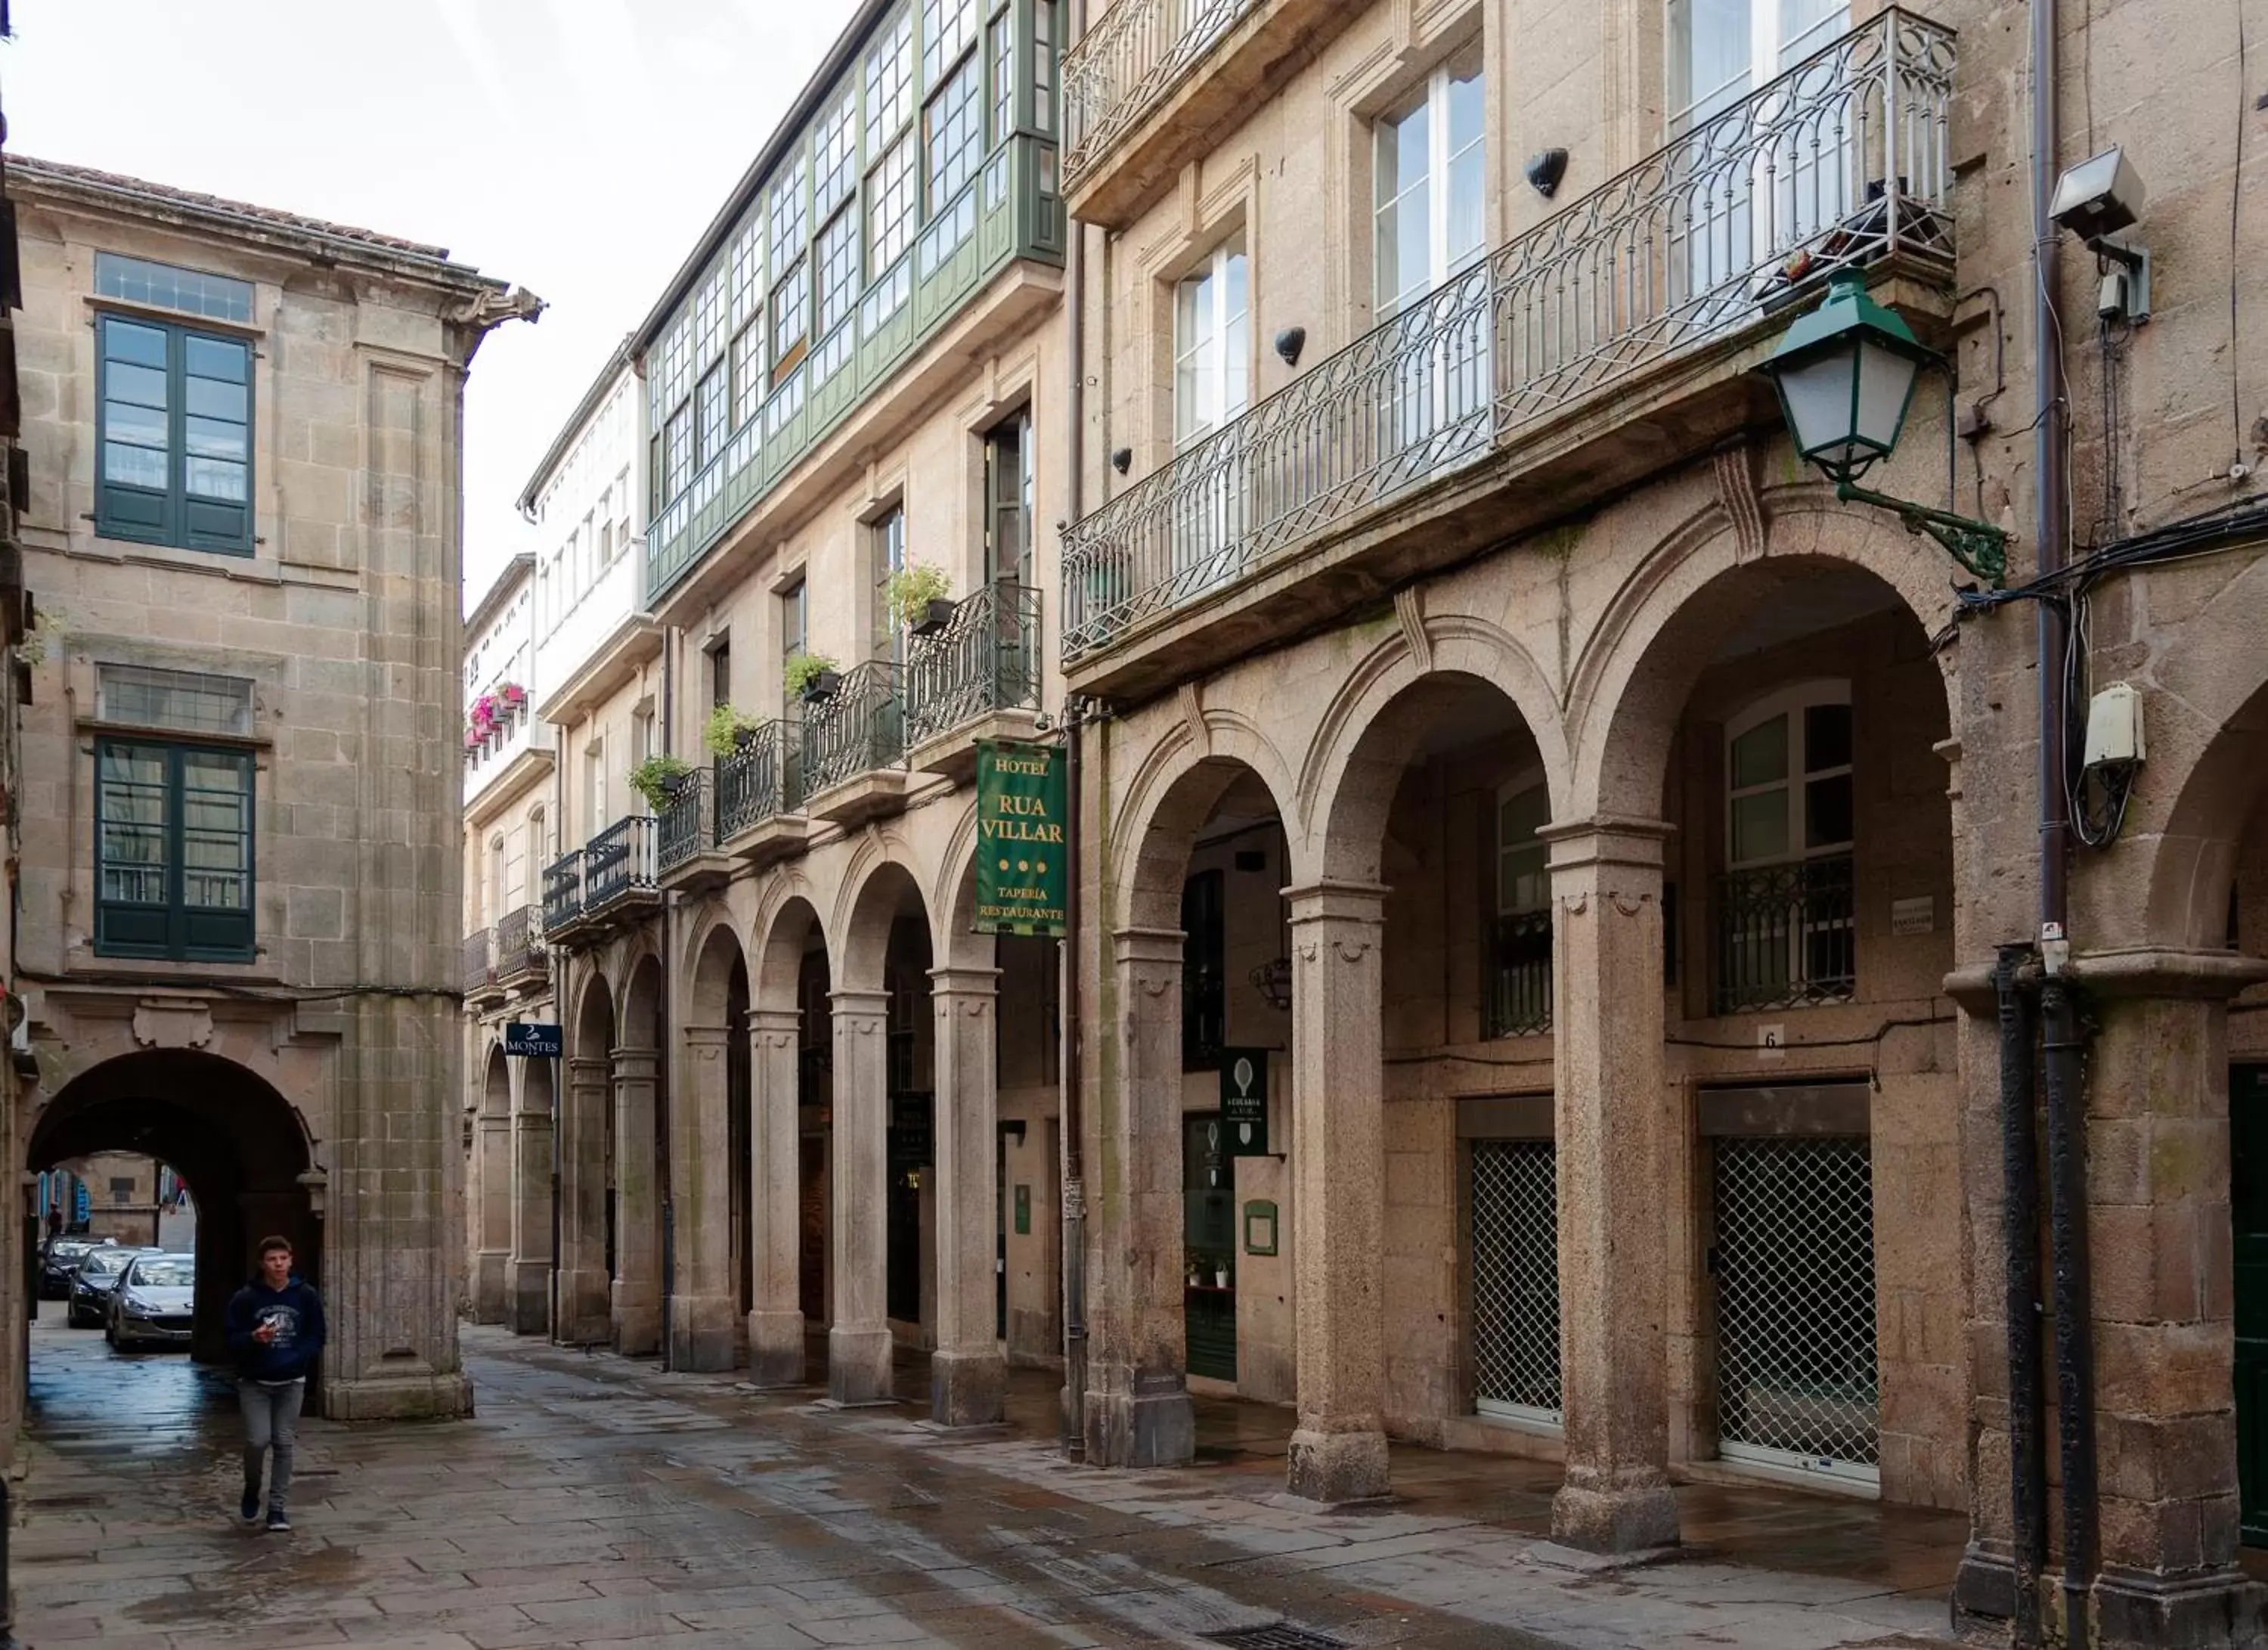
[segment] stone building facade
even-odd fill
[[[132,1139],[180,1169],[199,1201],[198,1352],[219,1357],[219,1313],[266,1232],[286,1234],[331,1302],[335,1328],[318,1386],[325,1411],[346,1418],[463,1414],[469,1399],[455,1344],[460,1190],[450,1097],[457,1094],[459,496],[462,383],[484,333],[540,306],[426,245],[72,166],[18,158],[7,170],[25,278],[17,329],[29,491],[18,514],[27,569],[43,593],[22,716],[22,888],[13,976],[27,1000],[39,1094],[16,1115],[15,1148],[33,1171]]]
[[[885,1391],[890,1347],[930,1347],[937,1419],[986,1419],[998,1363],[1070,1347],[1067,1414],[1087,1461],[1143,1467],[1191,1459],[1193,1391],[1294,1405],[1288,1488],[1333,1503],[1388,1492],[1388,1437],[1564,1461],[1556,1534],[1607,1550],[1675,1542],[1677,1484],[1728,1479],[1968,1513],[1974,1532],[1956,1602],[1980,1617],[2087,1609],[2100,1643],[2229,1642],[2257,1609],[2235,1561],[2243,1532],[2268,1541],[2268,1459],[2246,1461],[2260,1348],[2239,1336],[2268,1224],[2243,1198],[2260,1089],[2260,563],[2268,369],[2242,344],[2262,251],[2257,67],[2160,0],[2049,9],[2044,52],[2012,7],[1625,0],[1112,0],[865,6],[631,345],[644,383],[648,511],[640,608],[576,699],[597,740],[686,760],[650,810],[571,754],[547,907],[571,1057],[560,1116],[562,1332],[790,1384],[821,1328],[834,1397]],[[1848,269],[1942,357],[1867,487],[1979,524],[1957,560],[1909,513],[1843,497],[1796,454],[1759,366]],[[1079,916],[1068,959],[970,932],[968,737],[1078,714]],[[2012,1250],[2002,1235],[2036,1095],[2002,1093],[2004,947],[2015,1005],[2084,997],[2087,1060],[2050,1115],[2081,1132],[2085,1175]],[[2032,232],[2031,63],[2060,122],[2045,175],[2117,145],[2151,186],[2132,232],[2158,251],[2146,325],[2077,240]],[[2012,1377],[2007,1263],[2054,1231],[2095,1256],[2084,1292],[2018,1307],[2093,1359],[2093,1379],[2034,1408]],[[2096,1492],[2031,1490],[2022,1440],[2056,1440],[2059,1401],[2084,1408]],[[893,566],[939,566],[958,603],[930,637],[875,619]],[[1008,588],[1036,592],[1043,667],[1012,702],[997,671]],[[2147,755],[2085,770],[2093,696],[2126,685]],[[949,639],[983,613],[983,694],[927,726]],[[2047,683],[2065,683],[2071,792],[2037,787]],[[1029,494],[999,488],[998,431],[1027,411]],[[1079,1267],[1020,1212],[1085,1212]],[[814,700],[776,685],[799,651],[836,668]],[[2032,1578],[2069,1543],[2085,1561],[2075,1597]],[[1974,559],[1995,529],[2015,535],[2005,578]]]

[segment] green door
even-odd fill
[[[2230,1078],[2231,1197],[2234,1228],[2235,1384],[2238,1438],[2242,1539],[2248,1545],[2268,1546],[2268,1064],[2232,1066]]]
[[[1231,1381],[1236,1380],[1236,1310],[1234,1268],[1233,1160],[1226,1154],[1221,1113],[1210,1112],[1188,1116],[1184,1123],[1185,1318],[1188,1374]]]

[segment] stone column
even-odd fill
[[[2099,1517],[2095,1633],[2102,1646],[2228,1645],[2240,1640],[2248,1582],[2238,1568],[2238,1440],[2233,1395],[2234,1266],[2226,998],[2268,972],[2257,960],[2221,953],[2138,952],[2080,957],[2074,970],[2097,1027],[2084,1074]],[[2051,1474],[2056,1474],[2056,1432],[2046,1433]],[[2058,1557],[2042,1591],[2052,1593]]]
[[[660,1257],[654,1142],[659,1051],[649,1049],[617,1049],[613,1051],[615,1093],[615,1268],[612,1295],[612,1322],[616,1350],[630,1356],[650,1356],[659,1350],[661,1329]]]
[[[1384,1148],[1381,1049],[1383,887],[1328,882],[1288,889],[1293,961],[1292,1165],[1296,1266],[1297,1425],[1290,1442],[1286,1483],[1293,1494],[1333,1504],[1382,1496],[1388,1489],[1388,1445],[1383,1425]]]
[[[1119,1093],[1098,1118],[1101,1152],[1094,1158],[1098,1214],[1088,1244],[1091,1280],[1116,1272],[1104,1289],[1091,1288],[1090,1300],[1108,1293],[1109,1315],[1096,1321],[1086,1424],[1088,1459],[1095,1464],[1142,1467],[1186,1464],[1195,1458],[1195,1431],[1186,1379],[1184,1195],[1182,1181],[1182,983],[1184,936],[1180,930],[1123,929],[1113,934],[1118,1023],[1107,1033],[1116,1037]]]
[[[674,1257],[674,1293],[668,1315],[669,1366],[675,1371],[719,1372],[732,1369],[735,1355],[734,1318],[738,1311],[732,1272],[731,1161],[729,1153],[727,1048],[731,1034],[726,1028],[688,1027],[683,1029],[683,1057],[674,1085],[678,1104],[669,1131]]]
[[[554,1123],[551,1112],[523,1105],[512,1117],[512,1180],[509,1324],[517,1335],[549,1335],[551,1326],[550,1285],[552,1278]]]
[[[832,1197],[830,1240],[836,1317],[829,1331],[829,1399],[839,1404],[887,1403],[893,1399],[893,1339],[886,1316],[886,1161],[887,1115],[887,995],[880,991],[842,990],[831,993],[835,1064],[831,1172]]]
[[[1557,1214],[1565,1478],[1553,1502],[1552,1534],[1561,1542],[1604,1551],[1625,1551],[1673,1544],[1678,1538],[1678,1513],[1667,1476],[1667,1226],[1671,1215],[1668,1154],[1674,1137],[1663,1064],[1662,843],[1670,828],[1642,819],[1604,818],[1549,829],[1554,903],[1554,1004]]]
[[[508,1319],[511,1292],[510,1268],[512,1227],[512,1119],[509,1114],[493,1115],[484,1112],[475,1119],[474,1173],[480,1237],[473,1270],[474,1319],[478,1323],[503,1323]]]
[[[754,1010],[750,1014],[752,1111],[750,1182],[754,1204],[754,1298],[747,1321],[751,1383],[761,1388],[799,1387],[805,1380],[806,1329],[799,1297],[800,1203],[799,1047],[801,1015],[797,1010]]]
[[[612,1102],[609,1061],[601,1057],[568,1060],[568,1082],[558,1136],[561,1208],[558,1340],[585,1344],[608,1341],[611,1332],[610,1283],[606,1247],[606,1116]]]
[[[935,1056],[937,1348],[932,1358],[932,1418],[946,1425],[985,1425],[1003,1418],[1007,1364],[996,1331],[996,1252],[998,1214],[996,1044],[998,968],[932,969],[931,994],[936,1026]]]

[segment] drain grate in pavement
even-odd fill
[[[1343,1640],[1292,1624],[1279,1623],[1264,1625],[1221,1631],[1199,1635],[1210,1641],[1237,1650],[1350,1650]]]

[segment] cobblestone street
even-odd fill
[[[1779,1530],[1746,1520],[1737,1500],[1716,1502],[1720,1528],[1795,1563],[1873,1568],[1868,1575],[1800,1574],[1728,1565],[1702,1543],[1686,1562],[1594,1573],[1535,1538],[1552,1472],[1497,1459],[1398,1451],[1395,1506],[1336,1515],[1285,1502],[1264,1409],[1229,1409],[1259,1429],[1242,1440],[1212,1427],[1202,1467],[1175,1473],[1108,1474],[1068,1468],[1031,1433],[1044,1380],[1019,1382],[1026,1425],[948,1439],[914,1423],[914,1407],[832,1412],[796,1394],[753,1395],[725,1377],[684,1377],[477,1330],[467,1334],[480,1416],[466,1425],[355,1430],[312,1420],[302,1428],[293,1535],[271,1536],[235,1527],[234,1414],[225,1379],[175,1357],[114,1357],[94,1332],[65,1330],[53,1305],[33,1333],[34,1425],[15,1548],[19,1636],[33,1647],[89,1642],[129,1650],[350,1643],[422,1650],[541,1646],[792,1648],[814,1645],[1202,1646],[1234,1629],[1295,1624],[1351,1646],[1826,1646],[1924,1644],[1942,1629],[1950,1521],[1787,1496],[1754,1498]],[[1695,1522],[1705,1524],[1712,1492],[1689,1492]],[[1513,1489],[1476,1498],[1475,1476]]]

